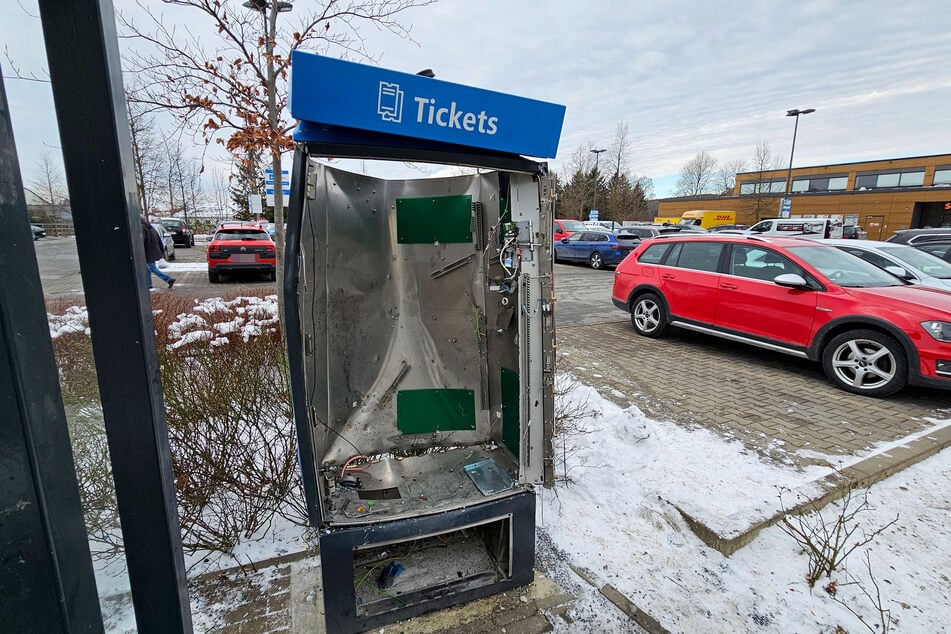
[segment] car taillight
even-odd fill
[[[216,253],[220,251],[220,247],[219,245],[211,244],[213,245],[209,245],[208,250],[209,253]]]
[[[611,248],[615,250],[621,249],[621,246],[617,244],[613,244],[612,243]]]
[[[271,248],[266,248],[264,252],[265,257],[275,257],[276,253],[275,249]]]

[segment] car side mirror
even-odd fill
[[[569,238],[564,238],[560,241],[564,244],[567,244],[569,240],[567,239]]]
[[[911,273],[905,269],[899,266],[895,265],[885,266],[885,271],[901,279],[906,280],[911,279],[912,277]]]
[[[803,277],[798,274],[792,273],[780,274],[773,279],[774,283],[780,286],[790,288],[808,288],[808,282]]]

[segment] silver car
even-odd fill
[[[175,260],[175,247],[172,234],[160,223],[151,223],[152,227],[154,227],[165,246],[166,253],[165,260],[170,261]]]
[[[842,239],[821,240],[851,254],[859,257],[912,283],[927,287],[951,291],[951,263],[921,250],[907,245],[881,241]]]

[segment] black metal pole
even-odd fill
[[[149,294],[145,282],[145,263],[128,119],[125,105],[113,8],[110,0],[40,0],[40,9],[88,313],[138,632],[188,632],[192,630],[166,422],[162,397]]]
[[[0,77],[0,224],[4,229],[0,233],[0,482],[0,632],[102,632],[103,626],[71,447],[50,337],[43,294],[34,249],[4,86]]]
[[[785,191],[785,196],[788,197],[791,189],[791,172],[795,147],[796,138],[798,129],[799,112],[795,116],[794,132],[792,142],[789,165],[788,167]]]

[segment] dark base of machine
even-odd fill
[[[504,498],[434,515],[358,526],[332,528],[320,535],[320,549],[327,632],[331,634],[359,632],[512,589],[533,582],[535,495],[529,490]]]

